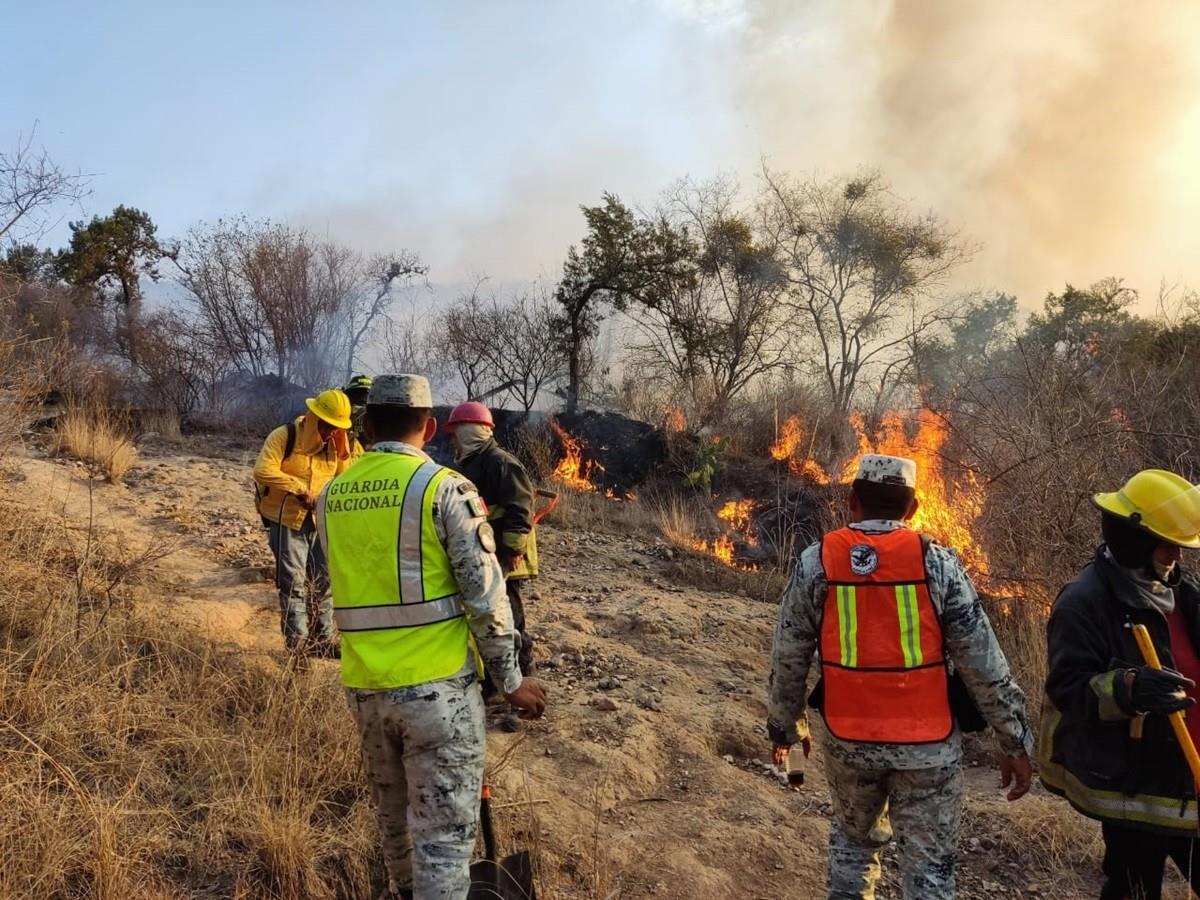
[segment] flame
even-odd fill
[[[770,445],[769,452],[772,458],[779,461],[786,460],[793,456],[803,439],[803,426],[798,416],[793,415],[786,419],[776,440]]]
[[[861,454],[870,453],[908,457],[916,460],[918,471],[916,495],[920,507],[910,523],[913,528],[930,534],[941,543],[957,550],[969,570],[978,578],[986,581],[990,573],[989,557],[972,535],[973,529],[983,510],[985,491],[969,471],[953,485],[946,480],[941,450],[949,434],[945,422],[929,410],[922,409],[916,416],[916,434],[908,438],[908,420],[899,412],[886,412],[874,441],[867,435],[862,416],[856,413],[849,418],[858,435],[859,451],[849,462],[843,472],[843,479],[848,481],[854,478]]]
[[[830,477],[823,467],[815,460],[807,457],[802,458],[797,452],[804,442],[805,426],[799,416],[792,415],[785,420],[777,438],[769,447],[769,452],[772,458],[778,461],[787,460],[789,472],[797,477],[805,477],[817,484],[830,484]]]
[[[755,500],[745,499],[743,500],[728,500],[717,510],[716,517],[727,525],[743,543],[749,546],[755,546],[758,541],[752,530],[751,516],[756,504]],[[692,549],[713,557],[728,567],[746,571],[755,571],[757,566],[740,562],[735,559],[736,545],[733,538],[728,532],[711,541],[692,537],[684,542]]]
[[[731,527],[739,531],[747,531],[750,523],[750,515],[755,505],[754,500],[747,499],[743,500],[729,500],[716,512],[717,518],[729,523]]]
[[[674,433],[679,433],[684,431],[686,426],[686,417],[682,410],[674,406],[668,406],[665,412],[664,427],[666,431]]]
[[[564,455],[557,465],[551,476],[567,486],[583,492],[597,492],[597,485],[591,480],[593,471],[604,472],[604,467],[592,460],[584,460],[582,456],[583,442],[571,436],[554,421],[550,419],[550,425],[562,444]]]

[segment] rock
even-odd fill
[[[620,688],[622,684],[621,680],[614,676],[609,676],[600,680],[597,687],[602,690],[614,690]]]
[[[612,712],[618,710],[618,703],[610,697],[605,696],[597,698],[593,701],[594,708],[601,711]]]
[[[733,756],[729,754],[725,754],[722,758],[727,764],[733,765],[735,761]]]
[[[660,699],[652,694],[644,693],[638,697],[637,703],[641,708],[657,712],[662,710],[662,703]]]
[[[737,691],[738,687],[736,684],[730,681],[720,681],[717,686],[719,690],[726,692],[733,692]]]

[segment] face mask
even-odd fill
[[[1152,565],[1155,577],[1160,581],[1166,584],[1172,576],[1176,567],[1175,562],[1165,566],[1155,560]]]

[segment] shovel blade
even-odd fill
[[[527,850],[503,858],[498,862],[483,859],[470,866],[471,883],[467,900],[537,900],[534,886],[532,862]]]

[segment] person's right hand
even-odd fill
[[[1187,709],[1194,701],[1186,695],[1185,690],[1195,686],[1195,682],[1172,669],[1155,669],[1148,666],[1142,666],[1132,670],[1133,676],[1130,688],[1130,701],[1135,710],[1140,713],[1167,713]]]
[[[999,759],[999,766],[1002,788],[1011,788],[1006,796],[1008,801],[1014,801],[1025,795],[1030,789],[1032,778],[1032,765],[1028,756],[1022,754],[1017,756],[1001,755]]]
[[[307,510],[314,510],[317,502],[316,496],[310,492],[306,492],[300,496],[300,504]]]
[[[540,718],[544,713],[546,705],[546,697],[544,687],[538,679],[530,677],[525,677],[517,689],[510,694],[505,694],[505,699],[514,707],[520,709],[519,718],[527,720]]]

